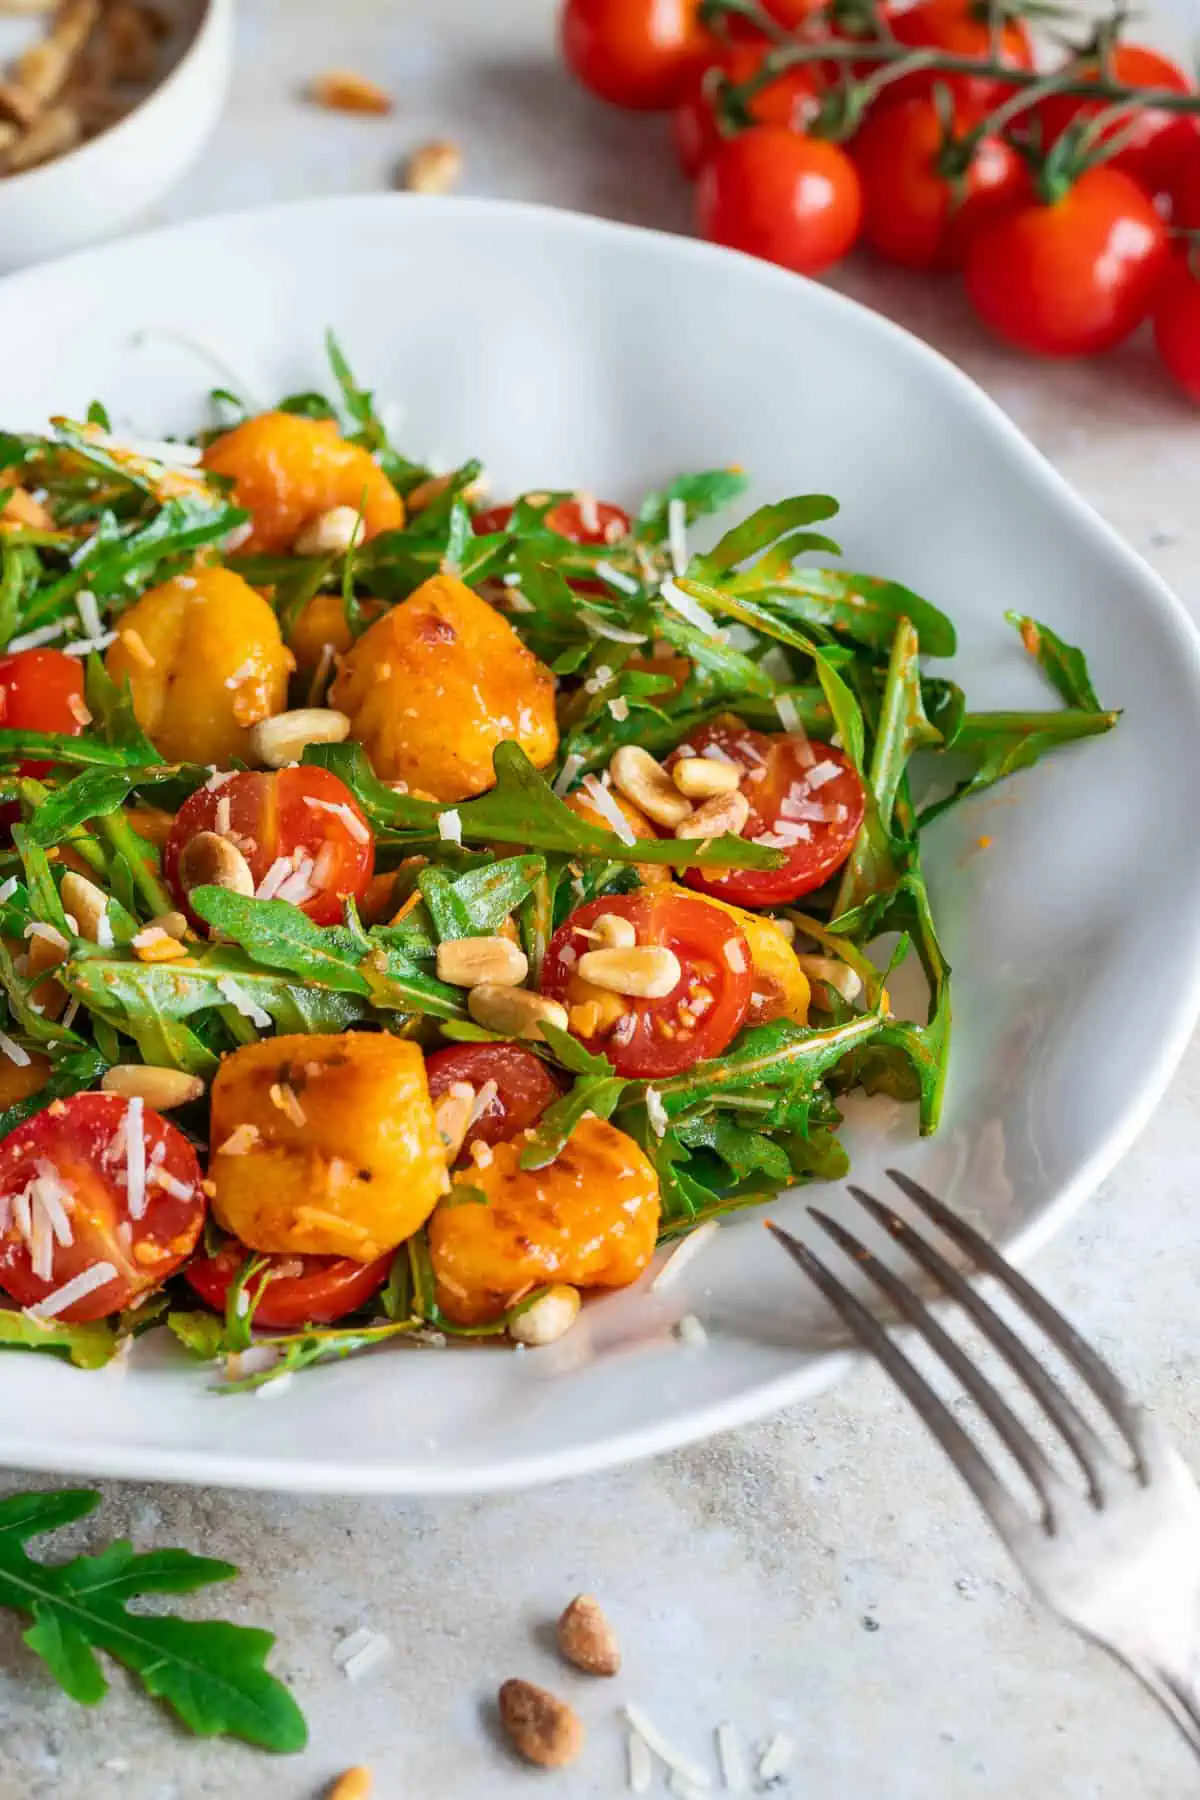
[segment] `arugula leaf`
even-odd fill
[[[53,1353],[67,1358],[77,1368],[91,1370],[106,1366],[117,1349],[117,1336],[107,1320],[74,1324],[62,1321],[41,1321],[20,1310],[0,1309],[0,1346]]]
[[[166,1700],[188,1728],[199,1735],[231,1735],[277,1752],[299,1751],[308,1740],[303,1716],[283,1684],[265,1669],[265,1660],[275,1641],[268,1632],[217,1621],[190,1621],[173,1614],[130,1614],[126,1602],[141,1595],[185,1593],[236,1575],[234,1565],[172,1549],[136,1554],[127,1540],[116,1541],[100,1552],[52,1565],[31,1559],[25,1548],[26,1541],[87,1517],[100,1502],[98,1493],[77,1489],[37,1494],[18,1494],[0,1500],[0,1604],[32,1617],[23,1639],[72,1699],[89,1706],[103,1699],[108,1685],[95,1654],[102,1649],[139,1675],[148,1693]]]
[[[1018,630],[1026,650],[1037,662],[1067,707],[1098,713],[1102,710],[1091,681],[1086,658],[1081,650],[1062,639],[1048,626],[1032,618],[1009,610],[1004,618]]]
[[[657,545],[667,539],[669,504],[673,499],[684,502],[686,524],[690,525],[700,518],[718,512],[738,499],[748,486],[747,476],[735,469],[717,469],[678,476],[665,489],[647,494],[643,500],[636,519],[634,535],[640,542]]]
[[[876,651],[888,651],[900,619],[908,618],[920,634],[922,653],[950,657],[956,650],[956,633],[952,621],[937,608],[900,583],[841,570],[792,567],[772,576],[765,569],[754,585],[758,597],[765,606],[812,625],[823,626]],[[734,585],[751,579],[753,571]]]
[[[602,1119],[609,1119],[620,1101],[628,1085],[627,1081],[613,1075],[596,1077],[591,1075],[578,1078],[570,1090],[547,1108],[520,1156],[521,1169],[534,1170],[546,1167],[558,1157],[586,1112]]]
[[[326,334],[326,351],[347,412],[355,427],[350,440],[362,445],[373,453],[393,484],[403,496],[431,473],[427,468],[410,462],[391,446],[382,422],[375,408],[372,394],[359,386],[333,333],[329,330]]]
[[[45,850],[65,841],[90,820],[117,810],[136,787],[152,784],[157,772],[164,780],[178,775],[178,765],[155,772],[137,768],[88,768],[64,785],[53,790],[38,807],[26,829],[29,842]],[[206,771],[197,770],[198,782],[205,778]]]
[[[58,1057],[45,1083],[36,1093],[14,1103],[0,1112],[0,1138],[5,1137],[20,1124],[54,1102],[91,1086],[102,1077],[108,1065],[103,1055],[90,1048],[81,1048]],[[52,1027],[56,1039],[62,1034]]]
[[[785,534],[837,515],[839,503],[829,495],[803,495],[764,505],[723,535],[712,550],[692,559],[688,574],[698,580],[711,583],[758,551],[765,549]]]
[[[166,1315],[165,1324],[188,1353],[201,1361],[213,1361],[225,1353],[224,1322],[217,1314],[207,1311],[192,1311],[172,1309]]]
[[[918,818],[922,828],[960,801],[993,786],[1019,770],[1032,766],[1047,754],[1075,740],[1106,733],[1119,722],[1120,712],[1097,712],[1072,708],[1057,712],[1016,712],[964,713],[953,742],[954,754],[972,759],[975,771],[946,795],[924,807]]]
[[[228,1004],[218,984],[231,979],[250,1001],[264,1009],[282,1032],[338,1032],[362,1017],[364,1006],[356,996],[312,986],[298,985],[282,974],[261,969],[237,948],[213,945],[186,963],[145,964],[123,950],[79,944],[55,975],[96,1016],[129,1033],[133,1022],[149,1018],[179,1020]],[[62,1026],[53,1028],[61,1038]]]
[[[493,934],[530,894],[547,869],[543,856],[530,855],[491,862],[453,878],[444,868],[432,867],[420,871],[418,886],[430,914],[439,942],[468,936]]]

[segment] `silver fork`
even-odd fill
[[[1110,1449],[1057,1380],[970,1282],[925,1235],[859,1187],[849,1191],[947,1297],[957,1302],[1035,1400],[1079,1468],[1082,1483],[1070,1481],[994,1385],[906,1281],[841,1224],[814,1207],[810,1216],[853,1261],[941,1361],[982,1412],[1029,1482],[1037,1505],[1028,1504],[999,1473],[922,1374],[870,1310],[811,1249],[773,1223],[769,1227],[859,1341],[891,1376],[946,1452],[1032,1588],[1057,1615],[1112,1653],[1144,1682],[1200,1757],[1200,1493],[1190,1472],[1157,1424],[1063,1316],[973,1228],[908,1176],[890,1169],[888,1175],[925,1218],[961,1250],[978,1271],[994,1278],[1072,1367],[1107,1414],[1128,1450],[1127,1459]]]

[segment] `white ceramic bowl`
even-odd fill
[[[121,120],[66,155],[0,181],[0,271],[6,272],[58,255],[110,235],[139,218],[169,190],[195,162],[216,124],[228,87],[234,0],[180,0],[182,47],[165,78]]]
[[[323,382],[321,335],[332,323],[362,381],[404,409],[404,446],[446,458],[483,457],[499,497],[522,487],[578,485],[626,501],[678,471],[739,462],[754,476],[747,503],[813,489],[841,496],[839,532],[853,567],[897,575],[952,613],[961,629],[957,673],[976,705],[1047,704],[1047,694],[1002,613],[1019,604],[1087,648],[1101,699],[1126,711],[1114,733],[1063,753],[940,822],[929,835],[927,864],[955,978],[956,1036],[944,1131],[919,1143],[908,1115],[886,1105],[858,1107],[849,1139],[860,1177],[899,1161],[1007,1244],[1026,1249],[1050,1233],[1099,1181],[1146,1119],[1186,1042],[1200,997],[1200,823],[1194,770],[1200,765],[1200,661],[1194,627],[1160,582],[1067,487],[989,400],[946,361],[894,326],[821,287],[708,246],[549,211],[476,201],[380,197],[316,202],[200,223],[98,249],[0,283],[0,340],[12,345],[1,424],[24,427],[102,396],[122,422],[154,435],[199,424],[198,398],[214,379],[194,343],[216,345],[235,371],[219,378],[262,399]],[[687,1349],[655,1329],[646,1297],[628,1294],[589,1308],[583,1328],[546,1352],[392,1350],[302,1376],[270,1402],[211,1395],[207,1374],[149,1339],[113,1370],[88,1375],[35,1356],[9,1355],[0,1387],[0,1456],[8,1465],[285,1488],[422,1493],[483,1490],[573,1474],[676,1445],[813,1393],[845,1360],[836,1329],[752,1215],[727,1223],[668,1298],[703,1321],[708,1345]],[[775,1208],[789,1222],[804,1219],[803,1196]]]

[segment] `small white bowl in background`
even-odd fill
[[[69,152],[26,171],[0,178],[0,272],[6,272],[61,254],[119,231],[158,202],[195,162],[214,128],[228,88],[231,54],[233,0],[180,0],[182,48],[164,78],[117,122]]]

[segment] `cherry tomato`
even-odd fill
[[[889,14],[892,33],[899,42],[913,49],[933,49],[959,57],[995,61],[1017,70],[1028,71],[1034,67],[1032,44],[1027,30],[1019,16],[1005,16],[994,56],[989,0],[919,0],[917,5]],[[888,103],[917,94],[930,94],[937,85],[945,85],[957,102],[986,112],[1011,91],[1005,82],[989,75],[950,75],[929,72],[903,76],[885,89]]]
[[[1193,135],[1181,155],[1170,185],[1171,197],[1171,219],[1174,226],[1183,230],[1200,231],[1200,126],[1192,119]]]
[[[78,736],[90,719],[84,700],[84,678],[80,659],[52,649],[36,648],[0,656],[0,728],[53,733],[69,736]],[[20,762],[20,774],[40,778],[55,765],[49,761],[36,759]]]
[[[635,893],[590,901],[569,917],[550,940],[542,974],[542,991],[566,1003],[571,1030],[590,1048],[607,1056],[620,1076],[653,1078],[673,1075],[724,1051],[744,1021],[752,998],[753,968],[746,937],[730,916],[674,891],[643,889]],[[591,934],[597,918],[610,913],[633,924],[638,946],[665,946],[674,952],[683,970],[675,988],[663,999],[626,998],[594,988],[576,972],[580,957],[596,947]],[[592,995],[600,993],[611,1006],[599,1007]],[[602,1015],[589,1024],[589,1005]]]
[[[461,1147],[465,1153],[475,1141],[496,1144],[537,1123],[545,1109],[559,1096],[560,1089],[545,1065],[534,1053],[512,1044],[457,1045],[426,1057],[426,1073],[430,1094],[435,1102],[460,1082],[473,1089],[477,1098],[491,1083],[491,1097],[478,1118],[467,1131]]]
[[[560,19],[560,37],[563,56],[569,69],[588,91],[613,104],[637,110],[660,110],[672,106],[696,63],[702,59],[710,41],[699,22],[697,0],[566,0]]]
[[[708,239],[779,264],[798,273],[813,274],[837,262],[853,245],[860,227],[862,204],[859,176],[846,153],[839,145],[774,126],[755,126],[720,144],[701,173],[697,188],[697,220],[699,232]]]
[[[1123,171],[1143,185],[1152,194],[1168,186],[1182,157],[1188,153],[1196,123],[1184,115],[1153,108],[1141,108],[1114,120],[1099,134],[1102,142],[1120,134],[1124,141],[1106,166]],[[1113,80],[1133,88],[1151,88],[1183,93],[1191,91],[1193,85],[1178,64],[1151,48],[1120,42],[1111,51],[1110,66]],[[1112,104],[1105,100],[1090,101],[1077,96],[1059,94],[1048,96],[1030,109],[1028,117],[1038,126],[1042,145],[1049,148],[1071,124],[1093,119]],[[1081,72],[1077,78],[1085,82],[1097,79],[1098,71],[1094,66]]]
[[[164,851],[163,875],[177,902],[186,908],[186,896],[178,869],[185,844],[202,831],[226,836],[245,856],[258,887],[273,870],[271,888],[284,881],[277,897],[291,899],[317,924],[337,923],[346,897],[361,898],[370,883],[374,864],[374,846],[369,827],[348,789],[333,773],[319,767],[295,766],[276,771],[242,771],[211,781],[190,796],[177,815]]]
[[[629,535],[632,523],[628,514],[616,505],[577,496],[556,504],[545,514],[545,526],[552,532],[578,545],[589,547],[614,544]],[[505,531],[514,509],[511,503],[497,505],[474,515],[472,523],[475,534],[480,535]]]
[[[667,760],[668,768],[682,755],[695,756],[714,746],[746,771],[741,788],[750,804],[750,814],[741,836],[786,851],[787,861],[778,870],[732,870],[725,874],[688,869],[683,878],[687,884],[720,899],[744,906],[766,906],[790,901],[823,885],[846,862],[865,812],[865,793],[860,777],[840,750],[791,735],[768,735],[747,728],[735,715],[726,714],[697,729]]]
[[[981,139],[961,177],[944,172],[948,155],[944,128],[933,100],[918,96],[878,109],[868,117],[850,149],[861,179],[864,203],[863,240],[881,255],[908,267],[948,269],[961,266],[970,234],[985,216],[1027,194],[1030,184],[1026,167],[1017,151],[1002,138],[990,135]],[[954,119],[953,139],[960,141],[985,115],[959,108]]]
[[[108,1264],[110,1277],[52,1315],[62,1321],[93,1321],[125,1308],[162,1283],[189,1257],[202,1229],[206,1207],[196,1152],[182,1132],[150,1108],[142,1111],[141,1142],[136,1144],[136,1120],[125,1097],[92,1091],[58,1101],[15,1128],[0,1144],[0,1289],[21,1306],[32,1307],[87,1272]],[[136,1149],[142,1152],[143,1183],[130,1182],[126,1121],[134,1126]]]
[[[268,1269],[251,1278],[250,1293],[256,1293],[265,1273],[268,1277],[253,1315],[254,1325],[270,1329],[297,1329],[310,1324],[332,1324],[365,1303],[387,1280],[395,1252],[366,1264],[347,1258],[313,1255],[274,1255],[267,1258]],[[184,1270],[185,1279],[208,1305],[223,1313],[229,1288],[251,1252],[233,1239],[213,1255],[194,1258]]]
[[[1166,231],[1150,199],[1128,176],[1101,165],[1087,170],[1063,197],[1052,203],[1033,201],[984,221],[970,239],[965,266],[967,293],[980,317],[1004,340],[1035,354],[1064,357],[1096,353],[1121,342],[1149,312],[1166,257]]]
[[[1195,249],[1189,253],[1186,249],[1174,258],[1160,287],[1153,315],[1154,338],[1160,357],[1175,382],[1190,399],[1200,402],[1200,280]]]
[[[827,11],[827,0],[764,0],[764,10],[780,25],[789,30],[795,30],[809,24],[822,22],[822,15]]]
[[[714,108],[716,78],[722,73],[736,86],[756,75],[771,45],[736,44],[729,47],[722,57],[707,68],[695,72],[673,113],[672,132],[680,163],[686,174],[695,177],[721,141]],[[818,108],[819,81],[814,64],[795,66],[758,91],[748,104],[754,122],[801,130]]]

